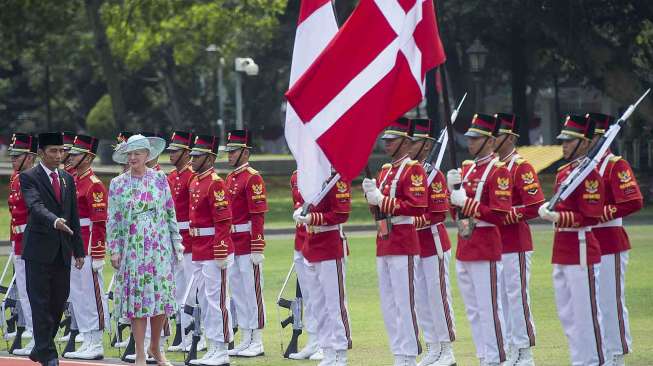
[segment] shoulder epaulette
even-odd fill
[[[498,161],[495,163],[495,167],[502,167],[506,166],[505,162]]]
[[[474,161],[472,160],[464,160],[462,163],[463,166],[468,165],[474,164]]]
[[[389,169],[393,166],[392,165],[391,163],[385,163],[384,165],[383,163],[382,169]]]
[[[220,178],[218,174],[214,172],[211,175],[212,180],[215,181],[220,180]]]
[[[612,156],[611,158],[610,156],[610,161],[613,162],[615,162],[623,158],[620,156]]]
[[[93,175],[90,176],[90,178],[93,184],[94,183],[101,183],[101,181],[97,176],[93,174]]]
[[[408,166],[412,166],[417,164],[420,162],[416,160],[409,160],[407,164]]]
[[[247,171],[251,174],[256,175],[254,174],[259,174],[259,172],[255,169],[251,167],[247,167]]]
[[[563,165],[558,168],[557,172],[559,172],[565,168],[572,163],[567,163]]]
[[[517,165],[521,165],[522,163],[526,162],[526,159],[519,157],[521,158],[517,158],[515,162]]]

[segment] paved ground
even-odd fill
[[[100,361],[76,361],[60,359],[60,366],[86,366],[125,365],[129,364],[123,362],[118,359],[107,359]],[[0,366],[31,366],[38,365],[25,357],[18,357],[9,355],[5,352],[0,352]],[[183,365],[183,363],[179,362],[173,362],[174,365]]]

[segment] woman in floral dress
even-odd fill
[[[183,255],[182,239],[178,231],[173,201],[165,174],[146,167],[145,163],[157,157],[165,147],[165,141],[159,138],[134,135],[114,153],[113,158],[117,163],[130,165],[128,170],[111,181],[109,192],[109,215],[107,229],[107,245],[112,264],[116,268],[115,317],[130,319],[136,350],[136,365],[145,365],[144,336],[149,317],[151,329],[151,338],[148,353],[156,359],[159,365],[170,365],[160,350],[160,335],[165,319],[176,312],[176,303],[174,297],[173,267]]]

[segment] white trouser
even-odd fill
[[[391,352],[396,355],[416,356],[421,353],[415,308],[414,288],[415,268],[415,256],[400,255],[377,257],[377,272],[379,285],[381,308],[390,344]]]
[[[317,319],[310,300],[312,295],[313,287],[306,274],[306,265],[305,260],[301,251],[294,250],[294,260],[295,270],[301,291],[303,303],[303,319],[302,319],[304,327],[308,333],[317,333]]]
[[[84,333],[92,331],[103,330],[109,325],[109,321],[108,304],[104,288],[103,273],[92,271],[92,257],[86,255],[82,269],[78,269],[71,265],[70,278],[70,293],[69,297],[73,310],[74,318],[78,329],[80,333]]]
[[[631,351],[632,341],[630,331],[628,311],[626,307],[625,298],[625,275],[629,257],[628,251],[624,251],[619,253],[604,255],[601,258],[601,274],[599,278],[599,302],[602,318],[602,324],[605,343],[605,351],[606,355],[621,354],[626,354]]]
[[[451,288],[449,278],[449,265],[451,254],[450,250],[443,254],[442,260],[437,255],[416,259],[415,292],[416,310],[418,323],[426,343],[454,342],[455,338],[455,328]]]
[[[249,254],[235,256],[234,263],[229,269],[229,281],[231,284],[231,294],[235,303],[238,327],[242,329],[263,329],[265,324],[265,307],[262,293],[263,289],[262,263],[258,265],[254,265]]]
[[[32,314],[30,305],[29,300],[26,289],[25,264],[24,260],[19,256],[14,256],[13,261],[15,272],[16,277],[15,282],[19,299],[18,299],[22,312],[24,319],[25,328],[31,332],[33,328],[32,323]]]
[[[535,328],[530,305],[530,295],[529,288],[532,251],[524,252],[506,253],[502,255],[503,278],[501,298],[505,323],[505,337],[508,345],[511,345],[519,349],[523,348],[527,348],[535,346]]]
[[[175,299],[181,312],[181,319],[177,319],[180,323],[182,327],[182,333],[190,324],[192,317],[184,312],[184,296],[186,292],[190,278],[194,270],[194,266],[192,260],[192,253],[184,253],[181,265],[178,265],[175,269],[174,277],[175,281]]]
[[[504,320],[499,296],[502,289],[502,269],[501,262],[491,261],[456,261],[458,284],[465,306],[472,333],[472,337],[476,348],[477,358],[483,358],[486,363],[499,363],[505,361],[506,356],[504,347],[505,341],[503,330]]]
[[[553,281],[558,315],[568,341],[572,366],[587,366],[602,365],[604,361],[603,340],[601,326],[601,313],[598,305],[599,291],[599,276],[600,264],[589,265],[585,268],[579,265],[567,265],[553,264]]]
[[[196,292],[201,311],[201,326],[204,330],[206,338],[216,342],[230,343],[233,338],[233,331],[231,327],[231,321],[228,273],[233,267],[226,269],[221,269],[215,260],[193,261],[195,280],[191,289],[187,302],[190,306],[195,304],[195,294]]]
[[[317,314],[317,321],[318,341],[321,347],[337,350],[345,350],[350,349],[352,344],[345,282],[346,273],[342,258],[305,264],[305,275],[311,289],[310,308],[321,310]]]

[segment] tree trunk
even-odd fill
[[[523,29],[520,25],[515,25],[512,30],[511,65],[511,76],[512,100],[513,112],[519,121],[519,130],[520,137],[518,143],[520,145],[527,145],[530,143],[529,132],[530,117],[528,111],[528,102],[526,94],[527,85],[528,67],[525,52],[525,44],[522,37]]]
[[[166,93],[168,101],[168,114],[173,126],[177,126],[181,127],[183,125],[181,109],[181,105],[179,99],[179,95],[175,81],[175,62],[170,48],[166,48],[162,52],[165,65],[161,74],[164,80]]]
[[[126,108],[121,88],[120,75],[115,66],[113,57],[111,53],[106,35],[105,28],[101,20],[100,11],[102,0],[85,0],[85,6],[89,24],[94,34],[96,51],[99,58],[111,100],[113,113],[116,126],[119,130],[124,130],[128,120]]]

